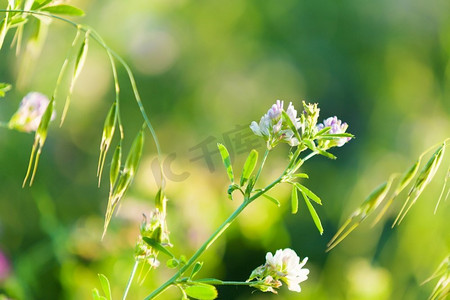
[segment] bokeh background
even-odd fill
[[[436,281],[421,286],[450,251],[449,202],[442,203],[437,213],[432,215],[450,160],[447,154],[436,177],[398,228],[389,228],[401,203],[397,203],[379,224],[371,228],[371,218],[328,254],[325,246],[343,221],[373,189],[394,173],[406,170],[424,150],[448,137],[450,130],[450,2],[442,0],[378,1],[361,0],[327,1],[247,1],[131,0],[85,1],[70,2],[86,10],[86,16],[75,20],[93,26],[103,37],[133,68],[144,104],[160,139],[166,163],[169,228],[175,254],[191,255],[239,203],[226,198],[227,176],[217,154],[202,151],[202,145],[213,151],[216,142],[227,143],[232,150],[235,169],[240,170],[249,148],[236,139],[237,133],[250,134],[249,123],[260,118],[277,98],[292,102],[300,110],[302,100],[320,103],[321,119],[335,115],[347,122],[356,139],[332,152],[339,157],[334,161],[318,157],[308,162],[302,170],[311,176],[304,184],[321,197],[325,205],[317,208],[325,228],[323,237],[317,232],[305,206],[301,205],[297,215],[290,215],[289,186],[281,186],[271,193],[282,202],[280,209],[263,200],[253,203],[203,257],[204,267],[198,276],[234,280],[246,280],[253,269],[263,263],[266,252],[288,247],[309,258],[307,267],[312,271],[300,294],[281,289],[279,295],[264,294],[248,288],[219,287],[219,299],[427,299]],[[93,287],[101,288],[96,274],[103,273],[110,279],[115,300],[121,297],[133,264],[133,251],[142,214],[151,212],[157,187],[152,170],[156,149],[149,134],[138,174],[104,240],[100,240],[108,194],[107,178],[97,187],[96,170],[103,120],[114,98],[113,80],[105,51],[92,41],[85,67],[76,86],[68,116],[62,128],[52,123],[33,187],[21,188],[33,140],[33,135],[0,129],[0,292],[14,299],[89,299]],[[73,27],[56,21],[51,24],[39,58],[28,57],[25,45],[18,56],[10,49],[11,33],[0,53],[0,82],[11,82],[15,87],[0,102],[0,121],[7,122],[29,90],[51,95],[61,66],[75,34]],[[125,127],[125,145],[130,145],[142,121],[123,67],[119,69],[122,117]],[[129,299],[142,299],[174,272],[163,267],[150,271],[142,285],[132,284]],[[286,166],[288,147],[279,147],[270,157],[261,181],[270,183]],[[180,299],[179,290],[172,288],[160,299]],[[60,117],[64,98],[63,91],[56,105]],[[262,154],[264,145],[256,143],[255,148]],[[0,0],[1,8],[6,7],[6,0]]]

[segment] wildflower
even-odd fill
[[[281,285],[281,281],[287,284],[289,290],[299,292],[301,291],[300,284],[308,278],[309,270],[303,267],[306,263],[308,259],[307,257],[300,261],[300,259],[292,249],[287,248],[283,250],[279,249],[276,252],[274,256],[270,251],[266,256],[266,263],[253,271],[248,280],[258,279],[253,286],[264,292],[270,291],[271,292],[276,293],[275,288],[279,288]]]
[[[292,146],[296,146],[299,144],[299,140],[295,136],[295,134],[284,117],[283,115],[284,107],[284,101],[277,100],[268,111],[261,119],[259,123],[253,121],[250,126],[251,130],[257,135],[263,137],[267,143],[268,150],[274,147],[280,142],[285,142]],[[300,127],[299,117],[297,119],[297,112],[290,101],[286,113],[297,131]]]
[[[326,127],[331,127],[327,134],[340,134],[345,133],[348,127],[348,124],[344,122],[344,123],[335,116],[334,117],[330,117],[326,119],[321,123],[317,125],[317,130],[319,131]],[[351,139],[350,137],[344,137],[340,138],[325,142],[326,144],[326,148],[330,148],[336,146],[341,147]]]
[[[9,122],[9,127],[15,129],[26,132],[30,132],[35,131],[38,129],[42,117],[47,108],[47,107],[50,102],[48,98],[44,95],[40,93],[36,92],[31,92],[26,95],[21,102],[20,106],[17,112],[14,114]],[[55,113],[53,113],[51,119],[52,121],[55,117]]]

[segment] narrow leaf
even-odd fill
[[[195,299],[206,300],[211,300],[216,299],[218,295],[217,290],[214,286],[207,284],[200,283],[196,283],[185,288],[185,291],[187,295]]]
[[[157,250],[167,255],[172,258],[176,258],[175,257],[170,251],[155,240],[151,238],[145,237],[143,237],[143,240],[150,246],[156,250]]]
[[[308,179],[309,178],[308,174],[304,173],[300,173],[292,175],[293,177],[298,178],[304,178]]]
[[[300,190],[309,198],[320,205],[322,205],[322,202],[320,198],[310,190],[304,186],[299,183],[294,183],[295,187]]]
[[[101,284],[102,289],[106,297],[106,299],[111,300],[112,300],[111,295],[111,290],[109,281],[106,276],[102,274],[98,274],[99,279]]]
[[[326,139],[338,139],[344,137],[349,137],[353,138],[354,136],[353,134],[349,133],[338,133],[334,134],[325,134],[321,135],[321,138]]]
[[[324,230],[323,229],[320,219],[316,211],[306,195],[302,190],[299,190],[301,193],[304,199],[312,218],[320,234],[322,235]]]
[[[70,5],[66,5],[62,4],[61,5],[49,6],[42,8],[41,11],[47,12],[52,14],[56,14],[74,16],[82,16],[84,15],[84,11],[80,9]]]
[[[280,207],[280,202],[276,199],[266,194],[262,194],[263,198],[264,197],[279,207]]]
[[[294,185],[292,188],[291,199],[291,210],[292,214],[296,214],[298,210],[298,200],[297,189]]]
[[[234,176],[231,162],[229,153],[225,146],[223,144],[219,143],[218,142],[217,146],[221,155],[223,163],[224,163],[228,176],[232,184],[234,181]]]
[[[194,278],[196,274],[200,271],[203,265],[203,262],[196,262],[196,264],[195,264],[189,277],[190,279]]]
[[[318,132],[317,133],[315,136],[316,137],[318,137],[324,134],[325,134],[330,131],[331,127],[324,127],[323,129]]]
[[[8,19],[6,16],[0,23],[0,51],[1,49],[8,30]]]
[[[243,186],[248,180],[250,176],[254,170],[257,163],[258,157],[258,153],[257,151],[253,149],[248,156],[243,168],[241,177],[240,181],[240,185]]]
[[[321,155],[334,160],[337,158],[336,156],[328,152],[321,149],[316,149],[317,152]]]

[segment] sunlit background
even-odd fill
[[[448,137],[450,130],[450,2],[442,0],[420,1],[300,1],[296,0],[274,1],[191,1],[187,0],[117,1],[85,1],[72,2],[86,11],[86,17],[72,19],[90,25],[131,65],[146,109],[159,136],[166,165],[169,228],[174,253],[190,256],[239,204],[239,198],[232,202],[226,197],[227,177],[214,146],[218,142],[225,143],[231,149],[236,171],[240,169],[251,147],[236,138],[243,135],[254,142],[248,125],[262,116],[277,98],[292,103],[301,111],[301,100],[320,103],[321,119],[335,115],[349,124],[349,131],[357,137],[343,147],[331,150],[339,158],[335,161],[317,156],[302,168],[311,178],[302,182],[322,198],[324,205],[317,208],[326,232],[320,236],[304,204],[295,216],[290,213],[290,186],[280,186],[269,194],[282,202],[280,209],[263,199],[252,204],[201,259],[205,265],[198,276],[245,281],[253,269],[264,263],[266,252],[288,247],[309,258],[307,265],[311,272],[299,295],[282,287],[278,295],[267,294],[244,287],[219,287],[219,299],[427,299],[437,281],[421,285],[450,251],[449,212],[448,200],[433,214],[450,160],[448,154],[433,181],[399,227],[390,228],[402,202],[397,203],[378,225],[372,228],[372,217],[329,253],[325,253],[326,245],[343,221],[373,189],[394,173],[407,170],[423,151]],[[52,122],[33,186],[21,189],[34,136],[0,128],[0,292],[14,299],[90,299],[92,288],[100,288],[97,273],[105,274],[111,282],[114,300],[121,297],[133,265],[133,251],[143,213],[150,214],[157,189],[153,171],[156,149],[149,133],[138,173],[103,241],[101,237],[109,184],[106,175],[98,189],[96,175],[99,146],[104,118],[115,96],[111,69],[105,51],[92,40],[84,69],[76,85],[68,116],[62,128]],[[9,34],[0,53],[0,82],[12,82],[13,90],[0,100],[0,121],[7,122],[29,90],[52,95],[59,71],[75,35],[75,28],[53,20],[39,58],[30,57],[25,43],[18,57],[9,47],[13,36]],[[127,148],[143,123],[124,70],[119,67],[122,118],[125,128],[125,144]],[[174,273],[163,266],[149,272],[141,285],[134,281],[128,299],[142,299]],[[269,159],[261,181],[268,183],[279,175],[286,166],[288,147],[279,146]],[[179,291],[172,287],[160,299],[181,299]],[[56,105],[60,117],[65,95],[62,91]],[[263,154],[264,144],[254,143],[253,147]],[[0,0],[1,8],[6,8],[6,0]],[[143,278],[148,270],[138,270]]]

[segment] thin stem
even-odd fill
[[[208,239],[196,252],[182,268],[174,275],[171,278],[145,298],[145,300],[153,299],[157,296],[163,292],[171,285],[187,270],[194,264],[197,260],[215,241],[230,225],[236,218],[245,208],[251,202],[247,198],[225,221]]]
[[[137,269],[139,263],[136,259],[135,262],[129,278],[126,288],[124,292],[123,298],[121,299],[125,300],[126,298],[131,285]]]
[[[183,267],[174,275],[171,278],[145,298],[145,300],[153,299],[166,290],[170,285],[174,284],[177,279],[188,269],[194,264],[197,260],[214,242],[229,226],[244,209],[252,202],[263,194],[271,189],[276,185],[281,182],[282,178],[286,171],[284,171],[282,175],[266,187],[251,197],[244,200],[244,201],[233,213],[208,239],[197,251]]]
[[[263,158],[261,165],[259,169],[255,178],[255,185],[257,181],[265,164],[267,157],[270,151],[268,148],[266,148]]]

